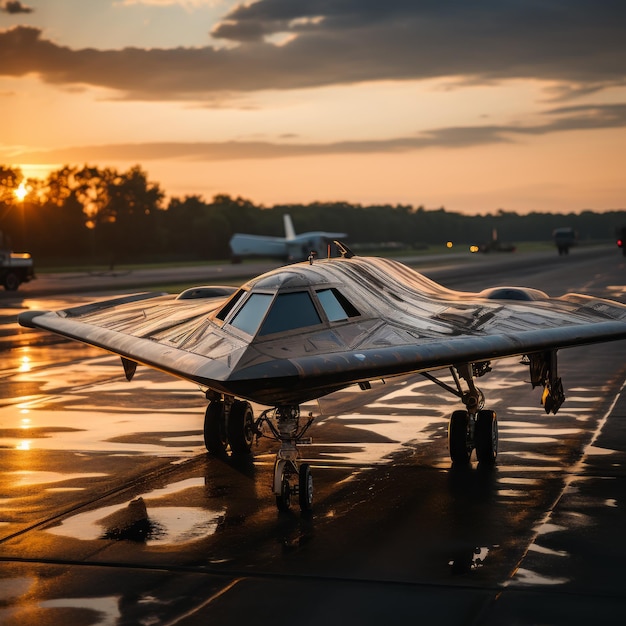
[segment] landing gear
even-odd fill
[[[255,434],[254,415],[251,405],[247,402],[239,401],[235,401],[231,406],[227,422],[227,431],[231,449],[234,454],[249,454],[251,450]]]
[[[496,415],[495,411],[482,409],[475,414],[471,414],[467,411],[461,410],[454,411],[449,421],[448,438],[449,453],[454,466],[460,466],[467,465],[470,461],[472,450],[475,449],[478,462],[485,466],[491,466],[495,464],[498,448],[498,432]]]
[[[474,432],[474,439],[477,459],[480,464],[487,466],[491,466],[495,464],[498,448],[498,431],[497,420],[495,411],[489,410],[480,410],[477,415]]]
[[[551,413],[556,414],[563,403],[565,399],[562,382],[557,370],[557,352],[555,350],[530,354],[525,357],[522,363],[529,365],[532,388],[542,385],[544,389],[542,395],[541,401],[547,414]]]
[[[454,466],[464,466],[470,462],[472,451],[476,449],[476,456],[480,465],[491,466],[495,464],[498,448],[498,431],[496,415],[495,411],[484,409],[484,394],[474,385],[474,377],[481,377],[492,370],[487,362],[461,364],[449,369],[457,387],[452,387],[425,372],[424,376],[460,398],[467,409],[454,411],[449,421],[448,434],[448,444],[450,457]],[[467,390],[462,389],[461,378],[467,383]]]
[[[491,466],[495,464],[498,451],[498,425],[495,411],[484,409],[484,394],[474,385],[474,378],[482,376],[491,371],[490,362],[485,361],[473,363],[462,363],[449,368],[455,383],[455,388],[425,371],[422,375],[454,395],[458,396],[467,409],[455,411],[450,418],[448,433],[448,446],[453,465],[465,465],[469,463],[472,452],[475,448],[478,462],[484,466]],[[557,350],[549,350],[524,355],[521,363],[529,366],[530,380],[533,387],[543,386],[541,402],[546,412],[556,414],[565,400],[562,382],[557,370]],[[466,382],[467,390],[462,389],[461,378]]]
[[[464,410],[458,410],[453,412],[449,422],[448,435],[448,444],[450,457],[454,465],[465,465],[469,463],[472,450],[472,439],[470,431],[470,418],[468,412]]]
[[[210,402],[206,409],[204,425],[204,440],[207,450],[212,454],[218,456],[225,454],[228,444],[228,438],[226,432],[225,407],[223,401],[215,400]]]
[[[290,510],[292,490],[289,477],[295,470],[292,466],[288,465],[286,461],[282,459],[277,459],[274,466],[274,492],[276,500],[276,505],[279,511],[284,512]]]
[[[297,496],[300,508],[303,513],[312,511],[313,500],[313,481],[309,464],[298,462],[299,455],[297,445],[311,442],[310,438],[305,438],[304,435],[312,423],[314,418],[309,417],[305,425],[301,427],[299,406],[285,406],[265,411],[255,423],[258,431],[263,424],[268,426],[271,436],[281,444],[276,456],[273,477],[273,491],[276,498],[277,508],[281,511],[289,511],[292,496]]]
[[[299,463],[298,444],[311,443],[310,438],[303,437],[313,421],[312,415],[302,427],[300,423],[300,411],[298,406],[284,406],[264,411],[255,422],[252,407],[248,402],[237,400],[208,392],[207,396],[210,401],[206,410],[204,426],[204,439],[207,450],[215,456],[234,455],[246,455],[250,453],[255,438],[263,435],[262,425],[267,425],[271,437],[281,443],[276,456],[273,475],[273,492],[276,498],[277,508],[281,511],[288,511],[291,505],[292,496],[297,497],[302,512],[312,511],[313,495],[313,481],[309,463]]]
[[[204,439],[207,450],[212,454],[219,456],[226,454],[229,448],[233,455],[246,455],[250,453],[255,433],[255,428],[253,412],[249,402],[233,400],[212,399],[209,404],[205,413],[204,432]]]
[[[312,511],[313,495],[313,481],[310,467],[307,463],[303,463],[299,469],[299,489],[298,493],[300,509],[304,512]]]
[[[313,505],[313,480],[309,464],[303,463],[298,467],[292,462],[281,459],[277,459],[275,463],[274,472],[274,491],[276,499],[276,504],[279,511],[285,512],[290,509],[292,495],[297,495],[300,508],[303,513],[312,511]],[[294,481],[297,476],[297,482]]]

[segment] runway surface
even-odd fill
[[[626,610],[626,437],[625,342],[559,351],[559,368],[567,399],[557,416],[547,416],[540,405],[540,390],[530,388],[527,368],[514,359],[499,360],[479,384],[500,423],[500,449],[497,468],[451,469],[446,446],[447,420],[459,401],[419,375],[402,377],[364,392],[354,387],[301,407],[314,413],[313,443],[301,451],[313,468],[315,495],[313,515],[277,512],[270,489],[275,443],[261,439],[252,459],[239,463],[207,456],[202,442],[203,394],[192,385],[142,367],[127,384],[118,357],[15,324],[16,314],[25,309],[52,309],[90,300],[91,294],[35,291],[36,280],[26,290],[0,297],[0,623],[25,625],[282,624],[293,621],[300,624],[621,624]],[[611,247],[563,257],[555,255],[494,255],[469,265],[453,263],[425,273],[452,288],[475,291],[502,284],[536,287],[556,296],[570,290],[626,301],[625,258]]]

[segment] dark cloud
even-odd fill
[[[32,13],[33,9],[23,4],[18,0],[6,0],[0,7],[1,10],[7,13],[12,14],[17,14]]]
[[[533,125],[496,125],[453,127],[435,129],[413,136],[379,140],[346,141],[321,144],[276,143],[259,141],[247,141],[180,143],[171,142],[74,147],[63,150],[24,153],[19,155],[20,160],[35,163],[62,162],[66,163],[107,162],[119,161],[138,162],[176,159],[194,161],[216,161],[250,159],[267,159],[308,156],[351,154],[399,153],[435,147],[460,148],[499,143],[513,143],[526,136],[543,135],[556,132],[626,127],[626,105],[593,105],[555,108],[546,112],[546,119],[544,123]]]
[[[237,6],[213,29],[212,36],[228,41],[235,46],[173,49],[73,50],[46,39],[41,30],[22,26],[0,32],[0,74],[13,76],[34,72],[50,83],[96,85],[119,90],[120,97],[139,99],[203,99],[223,93],[248,92],[264,89],[285,89],[344,84],[374,80],[452,77],[460,81],[488,81],[516,78],[535,78],[566,83],[572,95],[626,82],[626,4],[621,0],[552,0],[540,3],[523,0],[385,0],[263,0]],[[272,35],[292,37],[282,47],[269,42]]]

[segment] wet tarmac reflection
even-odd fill
[[[202,433],[204,400],[200,389],[141,367],[131,385],[125,381],[118,359],[79,345],[35,343],[12,350],[2,362],[0,420],[0,558],[5,559],[0,576],[0,622],[26,624],[59,621],[90,624],[168,623],[164,619],[245,590],[247,602],[270,596],[277,580],[314,581],[316,589],[333,580],[320,599],[364,581],[410,586],[411,596],[426,604],[435,589],[454,588],[458,611],[465,607],[461,586],[486,599],[494,590],[573,585],[567,566],[577,553],[564,539],[572,528],[594,527],[584,507],[619,511],[624,499],[599,477],[566,481],[564,475],[577,472],[578,464],[621,463],[620,451],[599,444],[586,447],[615,386],[590,384],[585,362],[563,359],[568,399],[558,415],[546,418],[518,360],[506,359],[480,383],[499,419],[501,449],[497,468],[451,468],[446,445],[448,418],[459,402],[421,377],[403,377],[366,393],[348,389],[301,408],[317,415],[312,445],[302,447],[302,455],[314,468],[316,501],[313,515],[277,514],[270,489],[274,446],[262,439],[253,457],[241,463],[205,455]],[[621,355],[607,350],[603,357],[616,372],[622,365]],[[551,517],[556,502],[577,502]],[[298,609],[287,597],[286,608]]]

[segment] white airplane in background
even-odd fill
[[[283,217],[285,232],[285,237],[277,237],[235,233],[229,241],[233,262],[238,262],[244,257],[252,256],[278,258],[288,262],[307,260],[313,251],[319,257],[328,257],[327,250],[329,245],[333,245],[333,253],[329,256],[337,256],[336,250],[333,241],[339,239],[344,239],[348,236],[344,233],[332,233],[320,231],[314,231],[296,235],[290,215],[286,214]]]

